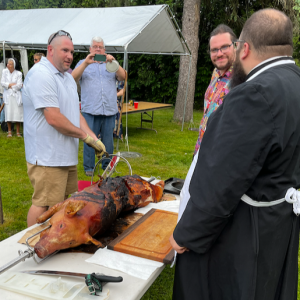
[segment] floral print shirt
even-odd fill
[[[231,66],[221,77],[221,73],[218,69],[214,69],[212,76],[211,81],[207,89],[205,94],[204,107],[204,112],[203,117],[200,123],[199,132],[199,136],[195,147],[194,156],[200,147],[203,138],[204,132],[205,134],[208,119],[211,114],[223,103],[223,99],[229,91],[230,87],[230,80],[232,76],[233,66]]]

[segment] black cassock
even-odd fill
[[[173,295],[173,299],[206,300],[297,300],[299,219],[293,212],[293,206],[286,202],[271,207],[253,207],[240,200],[244,193],[254,200],[268,202],[284,198],[287,190],[300,184],[300,69],[287,58],[282,58],[271,66],[257,75],[259,68],[251,72],[250,80],[236,87],[225,97],[224,102],[211,116],[201,146],[197,162],[189,186],[190,197],[186,208],[174,231],[174,238],[179,245],[187,247],[190,251],[177,256]]]

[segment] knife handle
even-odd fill
[[[118,277],[108,276],[101,274],[97,273],[93,273],[91,274],[87,274],[85,277],[85,282],[88,288],[91,295],[97,295],[97,292],[102,292],[102,289],[104,285],[108,282],[122,282],[123,280],[124,279],[120,276]]]
[[[107,276],[102,274],[96,273],[92,273],[93,276],[103,283],[106,282],[122,282],[123,280],[124,279],[120,276],[116,277],[112,276]]]

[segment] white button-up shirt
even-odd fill
[[[92,63],[86,67],[82,75],[80,80],[81,92],[81,112],[88,113],[94,115],[103,115],[110,116],[114,115],[118,113],[117,101],[116,80],[116,73],[111,73],[106,70],[106,63]],[[80,60],[76,66],[76,68],[82,64],[84,60]]]
[[[63,74],[56,69],[44,56],[41,61],[33,66],[26,77],[22,91],[24,111],[24,134],[26,161],[32,164],[46,166],[70,166],[78,164],[78,138],[63,135],[47,123],[43,113],[43,108],[50,107],[56,107],[60,109],[60,112],[76,126],[80,126],[79,98],[77,92],[77,86],[71,74],[67,72]]]

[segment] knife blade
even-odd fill
[[[85,277],[90,274],[87,274],[83,273],[67,272],[62,271],[44,270],[26,270],[20,272],[35,275],[44,275],[59,276],[63,276],[81,278],[85,279]],[[116,277],[112,276],[108,276],[100,273],[93,273],[93,274],[98,280],[102,282],[102,286],[109,282],[122,282],[123,278],[120,276]]]

